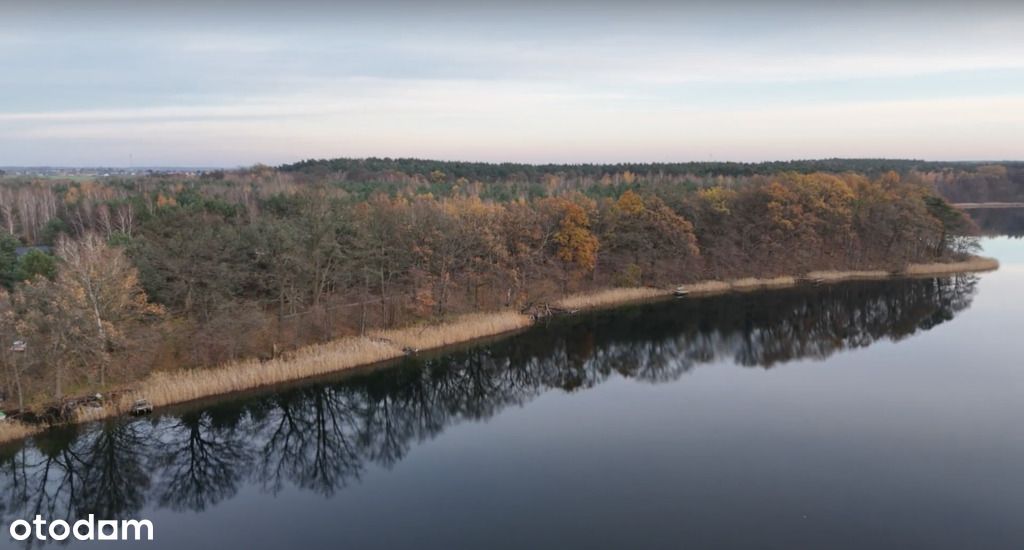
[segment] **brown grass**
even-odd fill
[[[584,293],[575,294],[556,301],[554,305],[560,308],[571,310],[582,310],[613,306],[663,297],[671,295],[671,290],[644,287],[642,288],[616,288]]]
[[[692,284],[682,285],[682,289],[688,291],[690,295],[708,295],[719,294],[731,291],[749,291],[761,289],[790,287],[796,284],[796,278],[789,276],[782,276],[771,278],[760,278],[748,277],[728,281],[712,280],[701,281]]]
[[[762,289],[767,288],[782,288],[796,285],[796,278],[789,276],[782,276],[773,278],[743,278],[731,281],[730,282],[731,289],[739,291],[745,291]]]
[[[999,263],[996,259],[978,256],[974,256],[969,259],[961,262],[943,263],[911,264],[905,271],[905,274],[915,276],[931,276],[952,274],[956,273],[989,271],[998,269]]]
[[[826,270],[824,271],[811,271],[806,274],[806,278],[823,282],[837,282],[851,280],[874,280],[888,278],[890,273],[883,270],[840,271],[832,270]]]
[[[400,350],[404,348],[423,350],[464,342],[515,330],[529,326],[532,320],[527,316],[514,311],[501,311],[503,312],[481,313],[464,315],[447,322],[436,324],[428,324],[397,329],[373,332],[370,336],[393,343]]]
[[[42,430],[42,427],[38,426],[28,425],[20,422],[9,420],[4,421],[0,421],[0,443],[8,442],[26,438]]]
[[[952,205],[962,209],[985,209],[1008,208],[1020,208],[1024,207],[1024,202],[984,202],[982,203],[956,203]]]
[[[370,364],[401,356],[404,352],[392,344],[366,337],[346,337],[324,344],[305,347],[276,359],[264,362],[254,359],[234,362],[210,369],[194,369],[154,373],[142,381],[135,390],[113,405],[105,408],[79,408],[78,421],[93,420],[127,412],[136,399],[144,398],[157,407],[267,386],[343,370],[358,366]]]
[[[705,295],[723,293],[731,290],[731,286],[729,282],[718,280],[709,280],[705,281],[701,281],[691,284],[683,285],[682,288],[692,294]]]

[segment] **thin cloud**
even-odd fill
[[[648,10],[600,5],[584,11],[568,5],[448,10],[420,7],[398,14],[367,4],[354,11],[314,4],[291,10],[264,4],[254,11],[215,10],[206,18],[161,16],[109,1],[101,21],[85,25],[64,16],[46,19],[46,10],[24,10],[0,23],[0,85],[5,91],[0,113],[0,164],[57,163],[94,156],[97,162],[113,162],[132,151],[158,164],[193,159],[229,165],[341,154],[407,155],[526,160],[594,160],[799,157],[873,153],[883,156],[985,157],[984,151],[1004,152],[1024,130],[1019,99],[1024,81],[1024,44],[1016,36],[1024,20],[1021,9],[964,9],[947,6],[929,10],[827,9],[806,5],[664,6]]]

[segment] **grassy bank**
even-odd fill
[[[376,331],[366,336],[341,338],[325,344],[309,346],[267,361],[252,360],[236,361],[215,368],[153,373],[117,402],[102,408],[81,408],[76,421],[94,420],[126,413],[135,399],[146,398],[155,407],[159,407],[265,387],[385,361],[415,351],[433,349],[526,328],[533,323],[530,317],[512,310],[464,315],[441,323],[416,325],[399,329]],[[975,257],[962,262],[911,265],[903,272],[894,274],[884,271],[819,271],[808,273],[805,277],[745,278],[728,281],[703,281],[683,286],[689,295],[706,295],[795,286],[802,280],[830,283],[856,279],[883,279],[895,276],[939,276],[965,272],[989,271],[998,268],[998,261],[989,258]],[[670,297],[675,288],[618,288],[571,295],[552,304],[567,310],[589,310]],[[40,427],[7,421],[0,423],[0,443],[23,438],[41,431]]]
[[[662,298],[672,291],[658,288],[643,287],[641,288],[617,288],[570,295],[555,302],[554,306],[568,310],[580,310],[595,309],[654,299]]]
[[[413,351],[432,349],[524,328],[530,324],[529,317],[514,312],[504,311],[491,313],[468,314],[440,324],[429,324],[377,332],[361,337],[346,337],[322,344],[305,347],[271,360],[261,361],[254,359],[234,362],[215,368],[153,373],[134,390],[109,407],[80,409],[78,421],[94,420],[128,412],[136,398],[145,398],[155,407],[159,407],[264,387],[345,370],[397,358]]]
[[[426,350],[474,340],[480,338],[508,332],[529,326],[532,322],[528,316],[512,311],[502,311],[500,312],[469,314],[441,324],[428,324],[399,329],[373,332],[370,336],[386,341],[400,350]]]
[[[43,430],[43,426],[25,424],[20,422],[12,421],[8,421],[0,422],[0,444],[26,438]]]
[[[975,209],[988,209],[1011,208],[1024,208],[1024,202],[983,202],[981,203],[955,203],[953,206],[966,210]]]
[[[979,272],[990,271],[998,269],[999,263],[996,259],[976,256],[968,260],[962,262],[952,263],[942,263],[912,264],[906,269],[905,274],[912,276],[936,276],[947,275],[965,272]]]

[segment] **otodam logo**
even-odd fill
[[[15,520],[10,526],[9,531],[11,537],[17,541],[26,541],[33,537],[40,541],[61,541],[72,539],[83,541],[133,541],[154,540],[154,527],[150,520],[104,520],[96,521],[94,515],[90,514],[87,518],[78,520],[71,524],[63,520],[48,521],[37,515],[32,522],[22,519]]]

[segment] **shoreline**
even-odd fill
[[[970,202],[966,203],[952,203],[952,206],[965,210],[980,209],[1001,209],[1024,208],[1024,202],[985,202],[973,203]]]
[[[387,362],[409,355],[517,332],[533,326],[537,321],[527,314],[506,310],[484,313],[469,313],[440,323],[412,325],[404,328],[372,331],[366,335],[342,337],[328,342],[304,347],[271,360],[245,359],[206,369],[193,369],[152,373],[112,403],[101,408],[81,408],[68,424],[90,422],[127,414],[136,399],[147,399],[155,409],[260,389]],[[812,271],[800,277],[744,278],[722,281],[701,281],[679,287],[689,296],[695,297],[793,287],[804,283],[831,284],[854,280],[876,280],[943,276],[998,270],[999,262],[992,258],[975,256],[962,262],[913,264],[898,273],[879,270],[851,271]],[[604,289],[571,295],[555,301],[552,305],[574,312],[611,308],[642,302],[672,298],[676,289],[640,287]],[[22,440],[44,431],[51,426],[0,421],[0,445]]]

